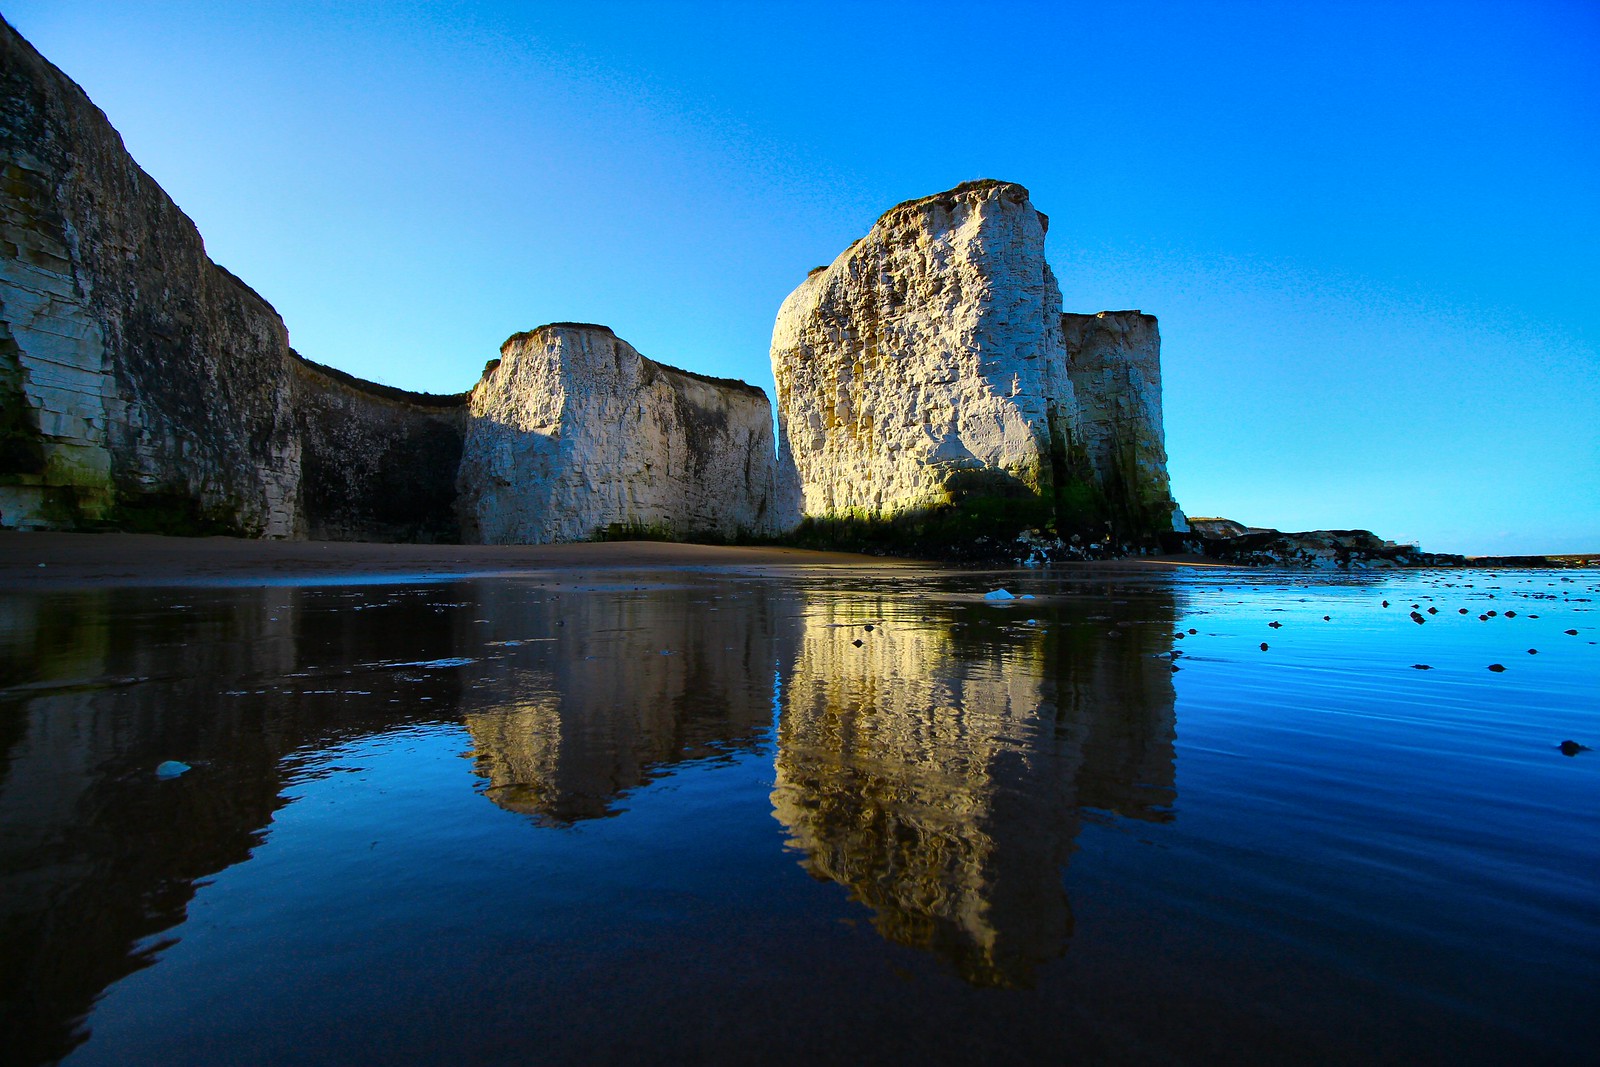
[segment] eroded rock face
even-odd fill
[[[1003,513],[1011,521],[1102,534],[1108,521],[1121,541],[1144,542],[1173,529],[1160,420],[1159,341],[1153,318],[1132,313],[1072,317],[1073,346],[1063,331],[1060,290],[1043,254],[1047,222],[1020,185],[985,180],[896,206],[830,265],[813,272],[784,302],[775,325],[771,353],[778,393],[780,473],[791,518],[891,520],[923,512]]]
[[[1043,256],[1046,218],[1033,208],[1023,187],[1000,182],[979,182],[893,208],[832,264],[813,273],[783,303],[773,332],[772,359],[779,403],[780,467],[792,469],[791,505],[805,516],[884,518],[908,510],[942,506],[973,491],[994,495],[1037,496],[1051,487],[1051,432],[1063,432],[1073,404],[1059,326],[1060,292]]]
[[[456,483],[467,419],[466,395],[419,394],[377,385],[295,357],[291,362],[295,417],[301,445],[300,532],[312,540],[358,540],[392,542],[453,543],[460,541]]]
[[[1173,529],[1176,506],[1170,494],[1164,433],[1159,331],[1156,318],[1136,310],[1062,315],[1061,320],[1070,378],[1077,403],[1075,441],[1082,447],[1104,501],[1104,510],[1115,528],[1136,531]]]
[[[763,391],[743,383],[698,375],[650,361],[604,326],[553,324],[510,338],[470,397],[470,419],[458,478],[464,536],[485,543],[537,543],[584,540],[609,533],[652,533],[680,537],[731,537],[774,532],[774,485],[771,407]]]
[[[265,300],[209,258],[194,224],[129,156],[114,128],[79,88],[0,21],[0,440],[0,525],[25,528],[93,529],[376,540],[452,538],[454,476],[465,398],[394,400],[376,386],[307,366],[291,353],[283,321]]]
[[[0,26],[0,223],[6,248],[0,259],[0,382],[4,383],[8,445],[0,506],[8,525],[79,525],[106,522],[137,528],[182,528],[286,536],[294,532],[299,459],[283,362],[288,347],[283,325],[266,301],[210,262],[191,222],[127,154],[116,132],[82,92],[7,26]]]

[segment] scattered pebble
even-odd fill
[[[1269,647],[1268,643],[1262,642],[1260,645],[1260,650],[1267,651]]]
[[[1187,630],[1187,634],[1193,635],[1197,633],[1197,629],[1193,628]]]
[[[1458,614],[1466,615],[1470,613],[1467,608],[1458,609]]]
[[[157,779],[169,779],[178,777],[192,769],[189,764],[174,760],[170,760],[160,763],[155,770]]]
[[[1503,665],[1498,663],[1488,665],[1487,669],[1492,672],[1499,673],[1505,672],[1507,668]]]
[[[1416,670],[1429,670],[1433,669],[1431,665],[1423,664],[1413,664],[1412,668]]]
[[[1579,632],[1575,629],[1568,629],[1562,632],[1568,635],[1576,636]]]
[[[1276,629],[1282,626],[1281,622],[1274,621],[1267,624],[1272,628]]]
[[[1415,623],[1420,625],[1425,623],[1426,617],[1417,611],[1412,611],[1409,616]]]
[[[1390,606],[1390,602],[1385,599],[1382,603],[1382,607],[1386,608]]]
[[[853,640],[852,644],[856,647],[862,647],[864,643],[860,638]]]
[[[1513,610],[1509,610],[1504,613],[1506,618],[1512,618],[1516,617],[1517,613]]]
[[[1438,608],[1434,606],[1430,606],[1427,610],[1427,614],[1433,615],[1438,613]]]
[[[1331,621],[1331,616],[1327,615],[1323,615],[1323,621]]]
[[[984,599],[994,601],[1007,601],[1016,599],[1015,595],[1002,587],[984,594]]]
[[[866,632],[873,632],[875,628],[873,624],[867,624],[863,627]]]
[[[1527,649],[1528,655],[1538,655],[1538,650],[1534,648]]]
[[[1589,747],[1570,739],[1562,741],[1558,747],[1563,754],[1569,756],[1574,756],[1583,751],[1590,751]]]

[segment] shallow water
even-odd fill
[[[1600,747],[1600,630],[1593,574],[1460,572],[1343,578],[1203,572],[1111,576],[1080,570],[1005,576],[1008,588],[1035,598],[986,603],[993,577],[755,579],[715,573],[615,576],[601,584],[541,579],[0,594],[0,983],[8,1057],[24,1063],[241,1063],[995,1061],[1021,1056],[1125,1062],[1319,1060],[1590,1062],[1600,1004],[1600,752],[1561,753],[1564,738]],[[175,778],[155,773],[169,759],[191,766]]]

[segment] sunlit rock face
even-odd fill
[[[1154,656],[1171,627],[1172,604],[1158,599],[1141,602],[1126,627],[1055,613],[1027,622],[1003,610],[976,608],[969,612],[885,601],[811,604],[793,670],[784,687],[773,808],[810,873],[849,887],[885,938],[937,953],[976,985],[1026,986],[1040,963],[1066,951],[1073,921],[1061,877],[1086,807],[1144,819],[1168,819],[1173,795],[1173,689],[1168,665]]]
[[[1050,489],[1051,426],[1071,416],[1071,391],[1059,329],[1060,293],[1043,255],[1046,221],[1018,185],[985,180],[893,208],[828,267],[816,271],[783,302],[775,325],[771,351],[780,415],[780,465],[792,465],[803,515],[875,518],[948,503],[971,490],[1037,495]]]
[[[1175,511],[1168,479],[1163,420],[1159,330],[1156,318],[1134,310],[1060,316],[1069,374],[1077,403],[1077,429],[1074,440],[1080,444],[1103,496],[1106,513],[1118,530],[1171,530]]]
[[[1142,543],[1172,529],[1171,508],[1116,509],[1106,502],[1127,495],[1112,482],[1113,468],[1092,455],[1119,456],[1129,445],[1117,434],[1139,426],[1141,443],[1134,446],[1141,495],[1165,496],[1166,474],[1160,434],[1159,345],[1153,324],[1132,346],[1078,343],[1085,372],[1074,375],[1063,327],[1060,290],[1043,254],[1048,218],[1034,208],[1021,185],[985,180],[894,207],[831,264],[815,271],[784,301],[775,324],[771,352],[779,415],[779,464],[788,518],[880,520],[952,506],[981,512],[1001,500],[1006,516],[1025,525],[1098,532],[1109,519],[1123,540]],[[1138,418],[1126,418],[1110,390],[1130,385],[1145,391],[1128,405]],[[1080,380],[1092,391],[1090,412],[1083,409],[1075,388]]]
[[[469,540],[491,543],[538,543],[583,540],[612,531],[662,533],[683,537],[773,533],[774,483],[771,408],[763,390],[738,382],[698,375],[650,361],[604,326],[557,323],[511,337],[471,395],[469,424],[458,478],[464,533]]]

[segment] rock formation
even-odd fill
[[[1043,254],[1048,219],[1034,208],[1020,185],[986,180],[895,206],[828,267],[818,268],[784,301],[775,325],[771,353],[779,406],[779,466],[791,518],[886,520],[943,515],[1101,535],[1108,523],[1120,541],[1145,544],[1172,529],[1175,508],[1168,492],[1160,409],[1159,344],[1154,319],[1136,312],[1062,317],[1060,290]]]
[[[470,396],[470,424],[459,474],[464,530],[473,542],[514,543],[581,540],[605,533],[659,533],[677,537],[725,537],[773,533],[774,487],[771,407],[763,391],[740,382],[706,377],[650,361],[606,327],[563,322],[511,337]]]
[[[469,395],[433,396],[388,388],[303,360],[289,348],[286,327],[268,302],[208,258],[195,226],[126,153],[118,134],[79,88],[0,21],[0,526],[393,541],[585,539],[612,527],[720,537],[771,530],[773,449],[769,404],[760,389],[669,368],[645,359],[603,327],[550,327],[508,340],[500,365]]]
[[[1092,471],[1101,509],[1116,531],[1163,532],[1183,525],[1170,494],[1167,472],[1162,403],[1159,331],[1156,318],[1136,310],[1061,315],[1061,324],[1077,412],[1075,439]]]

